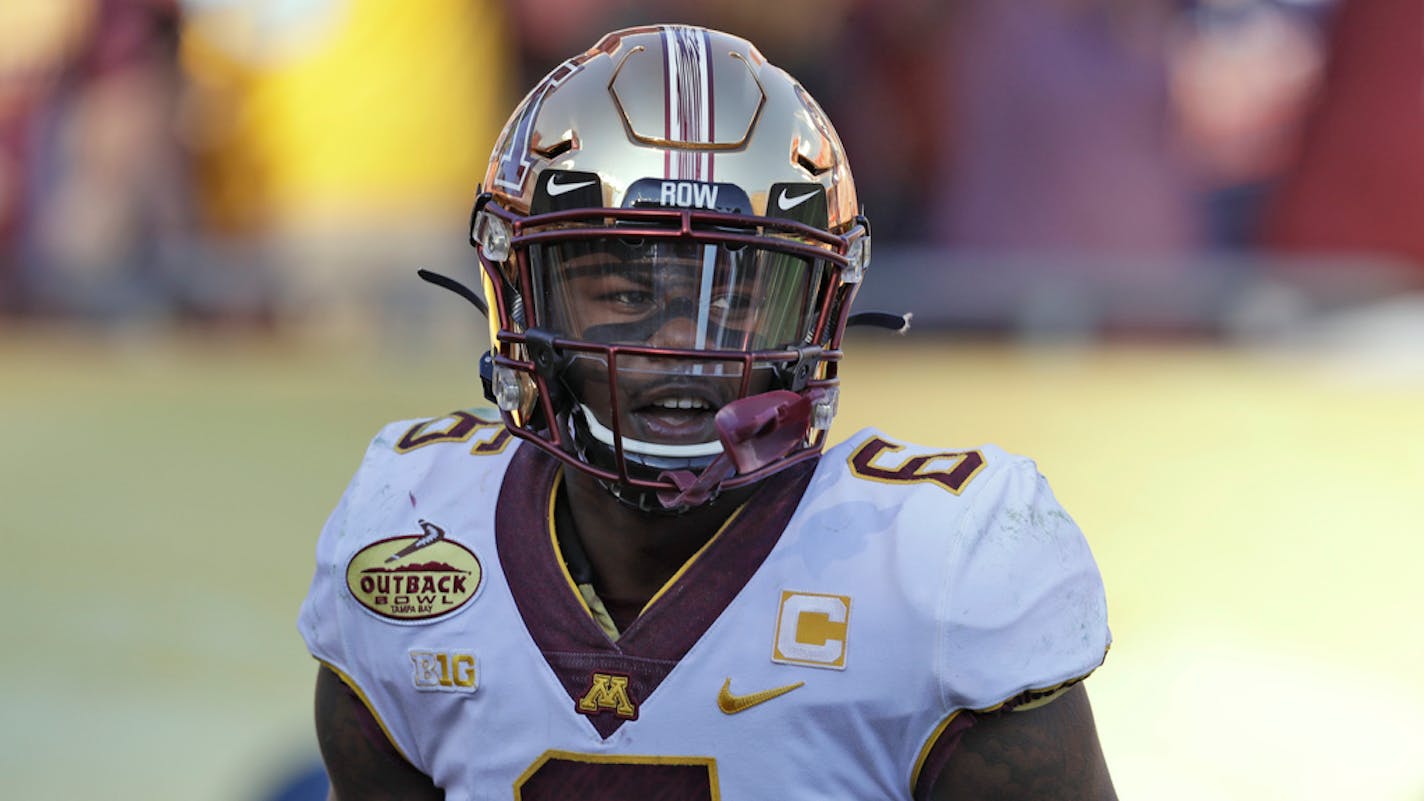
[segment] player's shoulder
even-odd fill
[[[1060,504],[1033,460],[994,445],[934,447],[899,439],[867,428],[827,451],[821,468],[831,480],[815,500],[835,507],[826,520],[850,519],[873,527],[878,535],[872,539],[892,555],[904,604],[896,613],[907,619],[932,620],[937,630],[938,663],[954,667],[942,677],[945,703],[953,708],[985,709],[1035,690],[1082,678],[1101,662],[1110,638],[1102,580],[1084,534]]]
[[[361,543],[390,537],[393,531],[412,532],[420,519],[429,520],[437,530],[457,517],[493,507],[502,485],[502,478],[515,449],[498,413],[485,409],[459,410],[437,417],[407,419],[386,423],[370,440],[363,457],[325,528],[322,539],[342,539],[347,550]],[[339,532],[339,537],[329,538],[326,531]]]
[[[848,509],[857,504],[894,514],[894,528],[903,536],[932,548],[951,542],[971,552],[986,553],[1000,548],[1015,549],[1015,531],[1024,525],[1036,526],[1055,538],[1080,536],[1074,523],[1059,503],[1034,460],[992,444],[938,447],[897,439],[876,429],[864,429],[825,452],[819,479],[810,490],[816,499]]]
[[[905,501],[939,502],[959,506],[972,501],[1012,474],[1037,474],[1036,464],[1028,457],[1013,453],[993,444],[966,446],[940,446],[923,444],[895,437],[874,428],[865,428],[826,451],[823,457],[823,470],[835,476],[842,490],[876,495],[893,494]]]
[[[384,424],[369,442],[357,472],[354,484],[385,487],[440,476],[459,481],[481,471],[502,470],[509,454],[513,452],[513,437],[503,424],[498,411],[476,408],[449,412],[441,416],[400,420]]]
[[[385,424],[372,440],[368,450],[398,456],[426,450],[426,455],[462,450],[472,455],[491,455],[504,452],[511,439],[511,435],[503,423],[499,412],[485,407],[452,411],[439,416],[399,420]]]

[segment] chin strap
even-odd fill
[[[678,492],[658,491],[658,500],[668,509],[701,505],[714,498],[724,481],[736,473],[747,474],[780,459],[803,442],[810,427],[812,397],[788,390],[774,390],[729,403],[716,413],[715,422],[724,451],[698,475],[686,470],[664,471],[659,478],[677,485]]]

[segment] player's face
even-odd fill
[[[713,417],[718,409],[741,396],[743,362],[688,355],[715,351],[744,352],[796,344],[805,334],[819,269],[811,261],[752,247],[737,248],[691,242],[602,240],[563,244],[536,254],[536,273],[548,319],[540,322],[559,336],[604,345],[646,346],[684,352],[683,356],[621,355],[617,356],[617,397],[620,427],[626,437],[671,445],[709,442],[717,438]],[[603,425],[611,427],[613,413],[606,357],[600,354],[576,354],[568,382]],[[769,366],[755,367],[747,394],[764,392],[772,386]]]

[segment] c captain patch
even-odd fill
[[[805,592],[783,591],[773,644],[772,662],[841,670],[845,669],[851,600],[849,596]]]
[[[421,519],[422,534],[398,536],[379,541],[362,549],[351,558],[346,571],[348,589],[357,602],[378,617],[400,623],[427,623],[454,613],[467,605],[475,596],[482,582],[482,569],[478,558],[464,545],[446,538],[444,529]]]

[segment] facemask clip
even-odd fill
[[[496,263],[505,263],[510,257],[511,253],[512,231],[507,221],[487,211],[482,210],[476,213],[471,236],[472,241],[488,261]]]

